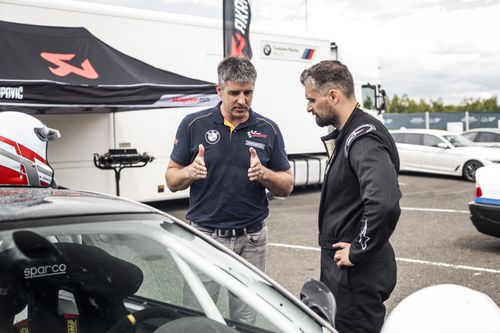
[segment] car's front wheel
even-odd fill
[[[476,160],[470,160],[465,163],[463,167],[463,177],[467,180],[471,181],[475,181],[475,177],[476,171],[479,168],[483,166],[484,165],[480,162]]]

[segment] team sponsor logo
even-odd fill
[[[265,44],[263,48],[263,51],[264,55],[268,56],[270,55],[272,51],[272,47],[268,44]]]
[[[89,79],[96,79],[100,76],[95,70],[91,63],[89,59],[86,59],[79,65],[80,67],[75,66],[67,62],[72,59],[77,55],[73,54],[62,54],[46,52],[42,52],[40,56],[47,61],[57,66],[58,67],[48,67],[53,74],[57,76],[64,77],[72,73],[79,76]]]
[[[257,131],[253,130],[247,132],[248,138],[259,137],[265,138],[268,136],[265,134],[263,134]]]
[[[220,133],[216,130],[210,130],[205,133],[205,139],[207,143],[212,144],[217,144],[220,140]]]
[[[76,317],[75,318],[71,318],[71,316],[66,314],[64,315],[68,318],[66,318],[66,328],[68,333],[79,333],[78,321]]]
[[[314,60],[317,54],[318,49],[315,45],[310,45],[287,43],[277,42],[269,40],[262,40],[260,47],[261,53],[261,57],[265,59],[276,59],[293,61],[310,62]]]
[[[273,49],[270,44],[265,44],[263,50],[262,48],[262,52],[267,56],[270,55],[273,50]]]
[[[359,137],[363,135],[376,130],[375,126],[371,124],[365,124],[356,128],[349,136],[346,141],[345,148],[345,157],[347,158],[348,156],[350,145]]]
[[[14,325],[17,329],[19,333],[30,333],[29,326],[27,319],[25,319],[18,322]]]
[[[307,60],[311,60],[313,57],[315,53],[316,49],[314,48],[304,48],[301,59]]]
[[[260,149],[265,149],[265,144],[261,143],[248,140],[246,140],[245,143],[245,145]]]
[[[29,279],[47,276],[58,275],[66,274],[66,272],[67,268],[65,264],[54,264],[50,265],[34,266],[25,268],[24,273],[25,279]]]
[[[173,103],[184,104],[193,104],[204,103],[208,103],[210,102],[210,98],[208,97],[175,97],[171,99],[172,104]]]
[[[17,87],[0,87],[0,99],[15,99],[19,100],[23,99],[23,86],[19,86]]]

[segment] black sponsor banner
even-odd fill
[[[252,52],[250,42],[250,32],[251,12],[249,0],[223,0],[223,24],[224,46],[224,56],[232,56],[245,57],[251,60],[252,56]]]

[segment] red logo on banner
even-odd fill
[[[239,57],[243,57],[245,56],[244,49],[246,45],[246,40],[241,34],[237,33],[232,38],[231,55],[234,56]]]
[[[49,67],[50,71],[55,75],[63,77],[69,75],[67,74],[73,73],[82,77],[90,79],[97,79],[99,76],[88,59],[86,59],[81,63],[80,68],[72,65],[66,62],[74,58],[76,54],[60,54],[56,53],[42,52],[41,57],[50,62],[58,66],[57,68]]]

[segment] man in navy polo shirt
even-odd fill
[[[178,128],[174,145],[165,176],[168,188],[173,192],[190,188],[190,204],[186,217],[192,225],[222,243],[260,269],[265,271],[266,264],[268,231],[264,221],[268,214],[268,204],[266,196],[266,189],[279,196],[287,196],[293,190],[293,177],[284,146],[284,140],[276,123],[250,109],[257,72],[249,59],[234,57],[226,57],[218,66],[218,80],[217,91],[222,101],[215,107],[188,115],[183,119]],[[230,296],[230,315],[231,319],[249,323],[255,322],[255,313],[236,298]],[[218,297],[219,287],[206,281],[206,285],[214,300]]]

